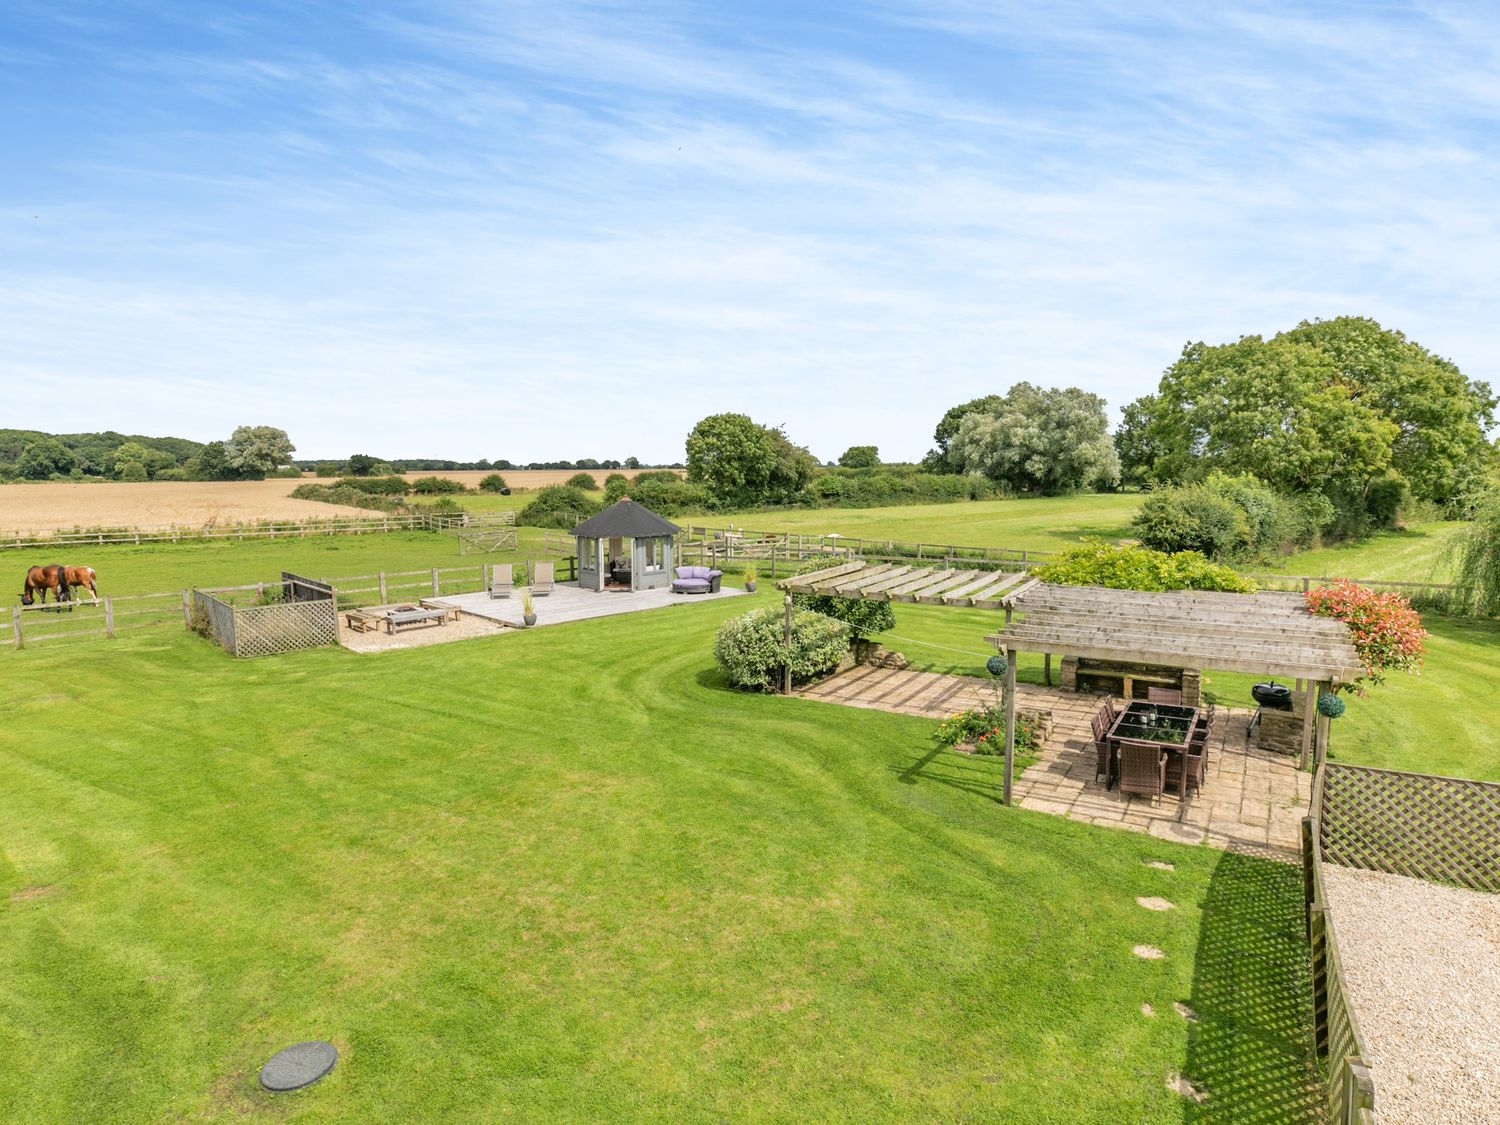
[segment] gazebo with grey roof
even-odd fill
[[[578,583],[581,588],[593,590],[645,590],[671,585],[675,554],[675,538],[682,529],[627,497],[574,527],[572,533],[576,540],[578,563]]]
[[[1008,804],[1013,770],[1016,656],[1022,652],[1103,658],[1163,666],[1276,675],[1308,682],[1311,702],[1323,691],[1357,679],[1363,671],[1347,627],[1340,621],[1311,615],[1300,595],[1276,592],[1245,594],[1196,591],[1153,592],[1048,584],[1022,574],[870,564],[857,561],[794,577],[779,584],[789,593],[815,593],[839,597],[1004,610],[1003,627],[988,639],[1007,657],[1005,799]],[[1326,749],[1327,719],[1316,718],[1316,707],[1305,706],[1301,757],[1307,766],[1316,740],[1316,758],[1321,759]]]

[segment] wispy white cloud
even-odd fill
[[[1465,9],[1071,4],[889,3],[777,17],[666,3],[387,7],[340,22],[273,25],[254,10],[222,29],[167,19],[151,36],[36,27],[36,57],[88,57],[91,88],[54,111],[68,142],[0,175],[0,238],[12,251],[0,272],[0,387],[63,386],[87,425],[211,435],[282,405],[304,451],[536,458],[593,455],[679,458],[683,433],[708,410],[739,409],[781,423],[825,457],[856,441],[877,441],[889,455],[919,456],[946,405],[1021,379],[1088,386],[1118,405],[1150,388],[1185,340],[1274,331],[1307,316],[1363,312],[1398,326],[1482,378],[1500,375],[1488,325],[1497,269],[1496,24]],[[313,390],[380,410],[312,412],[294,409]]]

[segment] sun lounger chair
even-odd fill
[[[491,568],[491,579],[489,589],[489,595],[490,599],[508,598],[512,595],[513,587],[513,568],[511,564],[497,564]]]
[[[534,563],[534,572],[531,587],[532,596],[543,596],[552,594],[555,585],[554,576],[555,565],[552,561]]]

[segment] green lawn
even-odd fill
[[[998,806],[998,763],[933,750],[930,723],[913,718],[727,692],[709,657],[712,632],[745,601],[708,603],[377,656],[323,650],[239,663],[184,631],[0,656],[11,692],[0,736],[0,959],[0,1120],[11,1122],[258,1119],[284,1121],[866,1121],[1149,1122],[1312,1119],[1307,1056],[1308,994],[1297,869]],[[255,1088],[257,1066],[281,1045],[318,1036],[341,1047],[340,1067],[316,1089],[274,1100]],[[1164,1088],[1176,1070],[1212,1091],[1200,1110]],[[1136,895],[1163,895],[1178,905],[1165,915],[1139,909]],[[1162,948],[1161,962],[1131,956],[1138,941]],[[1174,999],[1198,1010],[1196,1025],[1173,1014]]]
[[[718,527],[729,525],[757,530],[784,531],[893,539],[897,541],[1049,551],[1060,550],[1087,536],[1122,537],[1129,535],[1129,521],[1143,498],[1138,494],[1082,494],[1063,497],[981,501],[859,509],[825,509],[770,511],[696,517],[679,521]]]
[[[57,559],[75,565],[91,565],[98,573],[100,594],[124,595],[173,591],[193,586],[233,585],[278,578],[283,569],[314,578],[340,578],[388,572],[467,566],[478,569],[480,564],[548,557],[541,551],[541,531],[522,528],[519,552],[460,556],[457,541],[451,533],[414,532],[245,540],[212,540],[172,544],[116,545],[70,547]],[[0,569],[9,574],[18,592],[28,566],[45,560],[35,549],[0,551]]]

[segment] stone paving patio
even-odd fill
[[[1297,769],[1295,760],[1247,746],[1247,726],[1253,711],[1219,706],[1211,733],[1205,787],[1184,800],[1170,792],[1157,801],[1105,789],[1096,777],[1090,720],[1103,698],[1018,683],[1017,707],[1052,711],[1052,727],[1039,760],[1014,781],[1013,800],[1023,807],[1117,828],[1145,832],[1171,841],[1291,858],[1298,854],[1300,822],[1310,803],[1312,776]],[[993,681],[915,671],[859,667],[800,691],[803,698],[938,719],[966,709],[993,705],[997,697]]]

